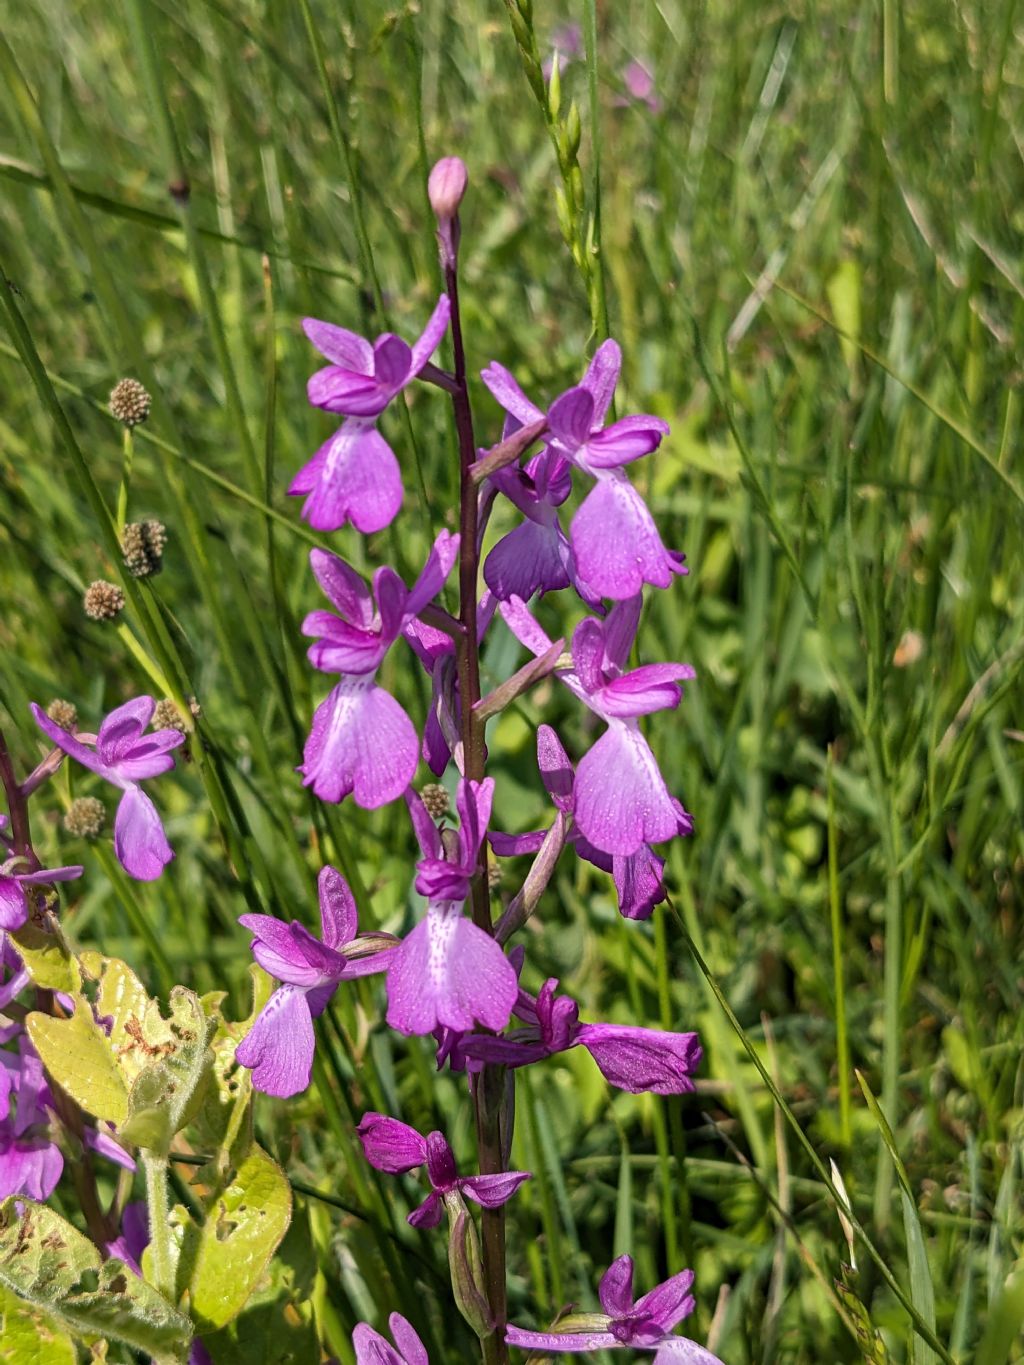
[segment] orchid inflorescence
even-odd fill
[[[640,725],[644,716],[676,708],[694,671],[688,663],[634,663],[645,591],[666,589],[687,572],[684,555],[664,546],[652,515],[625,467],[656,452],[669,427],[653,415],[610,416],[623,358],[613,339],[599,345],[579,381],[542,407],[495,361],[480,376],[504,414],[499,438],[489,450],[474,445],[457,295],[458,207],[468,181],[461,160],[445,157],[429,180],[446,286],[414,343],[387,332],[372,342],[326,320],[305,319],[305,334],[328,362],[308,382],[309,401],[342,419],[338,430],[294,477],[288,491],[304,498],[301,514],[316,532],[378,532],[394,523],[404,501],[400,463],[379,426],[390,406],[417,378],[452,395],[459,438],[461,502],[459,532],[440,530],[412,586],[386,564],[368,581],[340,556],[316,547],[309,566],[331,609],[312,609],[302,624],[312,667],[336,680],[315,711],[298,772],[317,799],[375,809],[402,798],[420,853],[412,882],[426,909],[407,933],[359,932],[357,900],[341,873],[328,864],[319,873],[320,932],[262,912],[241,915],[256,963],[279,983],[234,1049],[257,1091],[286,1099],[307,1089],[314,1069],[317,1020],[338,988],[361,977],[383,976],[386,1023],[400,1034],[434,1037],[439,1065],[465,1077],[476,1118],[480,1173],[461,1175],[447,1138],[373,1111],[357,1127],[365,1158],[378,1171],[398,1175],[422,1169],[431,1190],[407,1218],[418,1229],[434,1229],[448,1213],[453,1287],[457,1304],[484,1344],[484,1360],[506,1360],[505,1346],[569,1353],[627,1346],[656,1351],[656,1361],[714,1362],[710,1353],[672,1330],[693,1308],[691,1271],[682,1271],[634,1302],[630,1258],[620,1256],[600,1282],[601,1313],[571,1314],[539,1333],[507,1325],[501,1211],[531,1173],[507,1170],[517,1071],[575,1047],[587,1049],[609,1084],[627,1092],[678,1095],[692,1091],[702,1051],[697,1034],[581,1020],[579,1006],[552,977],[530,992],[525,948],[507,943],[535,911],[564,848],[612,877],[622,917],[644,921],[665,897],[663,844],[693,831],[693,820],[666,781]],[[16,791],[26,797],[68,757],[122,791],[114,826],[114,852],[130,877],[154,881],[174,856],[156,808],[140,783],[169,771],[186,736],[177,727],[150,730],[156,701],[143,695],[112,710],[94,735],[58,723],[36,704],[31,714],[55,748]],[[548,828],[514,836],[490,828],[496,779],[487,775],[483,725],[535,682],[550,675],[602,723],[603,733],[575,762],[550,724],[537,727],[537,763],[554,815]],[[44,1136],[50,1095],[33,1044],[21,1033],[18,1054],[0,1052],[0,1192],[46,1199],[60,1174],[61,1154]],[[17,931],[27,922],[33,889],[82,875],[81,866],[41,869],[0,830],[9,855],[0,868],[0,930]],[[420,728],[377,678],[401,636],[429,675],[432,702]],[[364,1323],[353,1336],[356,1360],[424,1365],[427,1353],[412,1326],[396,1312],[390,1322],[394,1346]],[[527,654],[520,671],[484,698],[480,692],[479,644],[495,629],[507,629]],[[488,856],[534,858],[522,889],[493,923],[487,873]],[[552,639],[540,619],[546,595],[571,591],[583,609],[568,642]],[[454,788],[455,826],[433,790],[427,803],[412,785],[420,759]],[[480,559],[487,521],[501,498],[523,518]],[[13,940],[4,942],[2,1006],[28,981]],[[85,1126],[85,1140],[109,1156],[130,1160],[105,1128]],[[437,602],[458,565],[460,612],[452,616]],[[450,328],[455,358],[453,373],[432,363]],[[576,483],[584,495],[566,526],[561,511]],[[466,1199],[483,1209],[480,1241]],[[135,1268],[142,1250],[119,1252]]]

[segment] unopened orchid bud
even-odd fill
[[[476,1228],[460,1195],[454,1192],[445,1196],[444,1201],[449,1215],[449,1263],[454,1300],[463,1317],[481,1340],[487,1337],[494,1331],[494,1320],[487,1300],[479,1241]]]
[[[465,165],[459,157],[447,157],[436,163],[428,178],[428,196],[438,221],[438,237],[442,265],[446,272],[455,272],[460,235],[458,209],[466,190],[468,177]]]
[[[460,157],[444,157],[436,163],[430,173],[428,180],[428,195],[431,206],[439,221],[450,220],[455,216],[466,190],[468,181],[467,169]]]

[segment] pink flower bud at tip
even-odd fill
[[[465,163],[458,157],[445,157],[438,161],[431,170],[428,180],[428,196],[432,209],[440,222],[450,221],[456,214],[466,190],[468,177]]]

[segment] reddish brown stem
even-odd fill
[[[477,626],[477,590],[479,570],[477,486],[471,475],[476,453],[458,295],[457,271],[454,260],[445,263],[446,288],[451,306],[455,388],[452,398],[460,456],[460,619],[464,634],[456,643],[465,780],[482,781],[485,775],[484,723],[473,710],[480,698],[479,645]],[[484,1365],[507,1365],[509,1357],[504,1340],[507,1315],[504,1208],[482,1210],[482,1245],[485,1291],[495,1324],[494,1333],[481,1342]],[[500,1097],[503,1091],[502,1069],[486,1065],[473,1090],[480,1173],[493,1175],[504,1169],[500,1128]],[[487,877],[485,842],[472,888],[473,922],[489,934],[493,933]]]

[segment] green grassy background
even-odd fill
[[[367,915],[394,930],[410,924],[412,844],[404,810],[326,809],[305,795],[292,771],[324,680],[305,665],[299,621],[321,602],[305,561],[311,538],[283,488],[332,427],[304,398],[314,356],[297,323],[308,312],[365,332],[417,334],[440,288],[424,182],[433,158],[458,152],[471,171],[463,218],[464,319],[472,367],[499,359],[538,397],[575,382],[602,324],[600,296],[626,356],[618,410],[659,412],[674,428],[658,454],[634,469],[669,542],[687,551],[692,574],[647,604],[641,655],[692,661],[699,675],[678,712],[653,719],[650,738],[698,826],[669,856],[673,903],[645,927],[619,921],[606,879],[567,857],[528,935],[531,983],[558,973],[590,1017],[701,1030],[707,1054],[698,1095],[679,1102],[610,1093],[587,1057],[572,1053],[520,1078],[515,1159],[538,1172],[510,1216],[511,1299],[517,1321],[544,1321],[569,1298],[586,1303],[611,1255],[632,1250],[642,1287],[689,1263],[698,1273],[694,1332],[731,1364],[860,1360],[856,1322],[899,1361],[941,1358],[913,1335],[901,1293],[956,1359],[987,1365],[1024,1358],[1022,1238],[1022,583],[1021,362],[1024,315],[1021,14],[1014,0],[753,4],[750,0],[598,4],[595,54],[566,67],[558,116],[544,116],[503,4],[466,0],[396,6],[203,0],[34,0],[9,10],[0,42],[0,245],[9,333],[0,343],[0,719],[25,765],[40,752],[27,701],[71,698],[86,721],[152,685],[138,651],[203,708],[195,761],[152,786],[179,857],[156,885],[128,884],[103,845],[79,845],[59,827],[59,808],[90,780],[67,772],[34,803],[39,851],[88,866],[67,921],[74,939],[126,956],[154,985],[228,986],[244,1010],[248,939],[234,921],[248,907],[313,921],[315,871],[334,859],[358,888]],[[325,1025],[318,1086],[292,1105],[260,1104],[258,1125],[293,1177],[345,1206],[305,1197],[278,1276],[300,1298],[312,1294],[324,1348],[346,1361],[351,1323],[418,1301],[437,1361],[470,1358],[443,1294],[440,1238],[406,1234],[394,1196],[352,1155],[352,1117],[373,1106],[448,1130],[464,1160],[473,1160],[468,1107],[452,1078],[432,1079],[431,1048],[388,1036],[373,985],[343,997]],[[413,574],[436,530],[452,523],[458,459],[444,395],[422,389],[383,419],[406,474],[403,517],[379,537],[330,536],[330,546],[364,569],[386,560]],[[138,434],[129,516],[158,516],[170,531],[163,575],[133,592],[123,632],[83,617],[82,586],[118,568],[82,469],[114,509],[122,441],[104,401],[124,373],[153,391],[154,417]],[[545,814],[531,743],[536,721],[552,718],[577,755],[589,741],[585,718],[551,685],[539,688],[490,735],[498,828],[532,828]],[[834,1200],[805,1145],[837,1163],[881,1264],[860,1249],[839,1310],[833,1285],[849,1255]],[[563,226],[598,247],[574,260],[560,233],[552,130],[576,189]],[[397,646],[381,676],[421,720],[425,681]],[[659,109],[623,102],[623,66],[637,56],[654,70]],[[556,25],[588,14],[537,2],[532,27],[542,57]],[[484,672],[500,679],[518,662],[508,635],[495,628]],[[500,414],[479,386],[478,437],[496,440]],[[573,98],[583,126],[577,173],[563,143]],[[889,1112],[888,1142],[851,1069]],[[695,959],[693,944],[735,1014],[730,1021]],[[506,863],[498,895],[511,896],[524,864]]]

